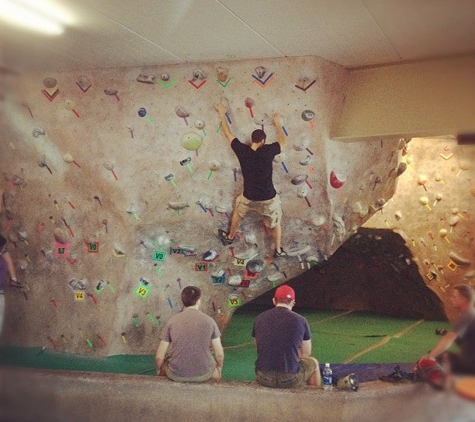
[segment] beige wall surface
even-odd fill
[[[450,287],[459,284],[475,285],[474,209],[475,199],[475,169],[475,145],[459,145],[453,137],[446,136],[433,138],[414,138],[406,144],[402,160],[407,166],[406,171],[399,177],[396,192],[383,208],[367,221],[363,226],[390,229],[401,235],[412,254],[411,260],[417,264],[421,275],[429,288],[433,290],[445,304],[446,312],[450,319],[455,319],[458,314],[449,302]]]
[[[340,118],[332,133],[332,138],[353,138],[405,134],[411,136],[444,135],[475,130],[475,59],[475,55],[462,58],[414,63],[354,70],[350,74],[346,101]]]

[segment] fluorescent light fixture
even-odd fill
[[[71,23],[70,17],[62,10],[52,3],[44,0],[0,0],[0,19],[4,20],[12,24],[23,28],[40,32],[51,35],[58,35],[64,32],[63,24]]]

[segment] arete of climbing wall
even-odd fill
[[[451,286],[462,284],[475,285],[475,249],[474,244],[475,230],[474,217],[475,189],[474,180],[475,144],[459,144],[453,135],[444,137],[420,138],[402,140],[403,154],[401,167],[406,169],[399,179],[397,190],[392,199],[366,223],[365,227],[389,228],[402,236],[414,257],[406,257],[408,266],[413,261],[417,264],[427,286],[439,296],[444,304],[447,315],[451,320],[457,316],[449,300]]]
[[[1,216],[1,233],[7,236],[23,289],[6,288],[6,312],[1,344],[25,347],[40,346],[73,353],[103,355],[152,353],[156,348],[162,324],[181,309],[180,294],[182,287],[196,285],[203,289],[203,311],[215,318],[222,330],[237,307],[328,258],[366,220],[385,205],[394,193],[401,168],[402,148],[398,138],[357,142],[332,141],[329,134],[344,104],[348,70],[316,57],[312,57],[134,68],[21,75],[0,104],[2,116],[1,168],[3,179],[5,209]],[[271,235],[256,215],[242,221],[239,239],[227,247],[213,234],[219,227],[227,230],[234,200],[243,188],[239,164],[222,132],[215,106],[222,98],[228,105],[227,117],[232,131],[245,143],[254,129],[264,128],[269,143],[277,139],[271,118],[278,111],[283,117],[287,143],[274,163],[274,183],[283,201],[283,246],[290,256],[274,260]]]

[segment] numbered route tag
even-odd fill
[[[152,260],[155,261],[160,262],[164,262],[166,258],[167,253],[165,251],[159,250],[154,250],[153,253]]]
[[[239,266],[246,266],[247,260],[245,259],[235,258],[234,261],[234,265]]]
[[[250,284],[250,280],[243,279],[240,284],[239,287],[248,288]]]
[[[231,307],[237,307],[241,306],[242,302],[242,300],[239,296],[233,295],[229,297],[228,302],[228,306]]]
[[[67,258],[68,256],[68,247],[71,242],[70,241],[64,244],[62,244],[58,242],[55,240],[56,249],[55,250],[55,256],[58,257],[62,257]]]
[[[226,275],[225,273],[219,276],[213,275],[211,276],[213,284],[225,284]]]
[[[184,255],[184,253],[183,249],[178,246],[171,246],[170,249],[170,254],[171,256]]]
[[[135,294],[141,298],[145,299],[149,294],[150,292],[150,286],[147,286],[139,285],[137,289],[135,290]]]
[[[85,299],[85,295],[83,291],[75,291],[74,293],[75,297],[75,300],[78,301],[83,301]]]
[[[88,253],[98,253],[99,251],[99,242],[90,242],[85,239],[83,239],[84,242],[87,248]]]
[[[447,264],[447,267],[451,269],[452,271],[456,271],[455,270],[458,266],[455,262],[451,261]]]
[[[206,272],[208,269],[208,263],[206,262],[201,262],[199,263],[195,263],[195,271],[202,271]]]
[[[68,255],[68,251],[66,247],[57,247],[55,254],[56,257],[67,257]]]

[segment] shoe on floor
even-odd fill
[[[441,390],[445,388],[447,384],[447,374],[443,367],[433,358],[424,356],[417,361],[417,373],[420,377],[424,381],[436,389]]]
[[[228,233],[221,229],[218,229],[217,234],[219,239],[221,239],[225,244],[229,245],[233,243],[234,239],[229,238]]]
[[[281,251],[280,253],[275,250],[274,254],[274,258],[287,257],[287,255],[288,257],[287,252],[285,252],[281,247]]]

